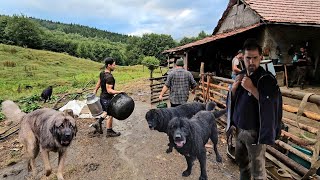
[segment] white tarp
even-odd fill
[[[59,109],[59,111],[63,111],[67,109],[69,109],[73,110],[73,114],[79,116],[81,111],[82,110],[85,105],[86,107],[86,101],[84,101],[74,100],[70,101],[64,106]]]

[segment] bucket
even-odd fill
[[[109,103],[107,114],[119,120],[124,120],[128,118],[132,113],[134,109],[135,105],[135,104],[132,98],[130,97],[125,93],[119,93],[111,99],[110,104]]]
[[[86,99],[87,97],[87,101],[86,103],[93,117],[94,116],[98,116],[102,114],[103,112],[103,111],[102,107],[100,103],[100,98],[98,97],[96,97],[94,93],[89,93],[91,94],[87,94]]]
[[[156,107],[159,108],[167,108],[167,103],[162,101],[161,102],[160,101]]]

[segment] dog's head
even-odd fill
[[[177,148],[182,148],[187,142],[191,137],[191,129],[190,124],[187,118],[179,118],[175,117],[169,122],[168,127],[168,133],[169,137],[173,140]]]
[[[150,110],[146,113],[145,118],[147,120],[149,128],[152,130],[157,129],[157,128],[159,125],[160,124],[157,110],[156,109],[152,109]]]
[[[77,131],[77,127],[74,120],[73,115],[70,114],[70,112],[65,112],[63,113],[59,113],[59,115],[53,116],[53,123],[51,129],[50,127],[50,132],[51,132],[53,136],[60,145],[65,146],[69,146],[71,142],[76,135]]]

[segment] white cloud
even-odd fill
[[[134,35],[139,35],[152,32],[156,33],[171,34],[176,39],[186,36],[196,36],[202,30],[208,33],[211,33],[217,21],[217,17],[221,17],[222,13],[226,7],[227,0],[141,0],[57,0],[53,1],[49,0],[11,0],[3,2],[0,8],[0,13],[18,14],[22,13],[29,16],[57,21],[82,24],[103,29],[110,31]]]

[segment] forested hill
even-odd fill
[[[28,17],[32,20],[36,22],[42,26],[50,30],[56,30],[64,32],[67,34],[77,34],[81,35],[85,37],[92,37],[92,38],[96,37],[100,38],[107,39],[113,42],[122,42],[126,43],[128,40],[128,35],[121,34],[107,31],[108,30],[102,30],[95,28],[90,27],[77,24],[67,24],[58,22],[54,22],[50,20],[44,20],[31,17]]]
[[[142,37],[125,35],[76,24],[66,24],[57,22],[53,22],[49,20],[42,20],[34,18],[29,18],[23,15],[14,15],[12,16],[0,15],[0,43],[5,44],[31,48],[35,49],[53,51],[53,52],[66,53],[72,56],[89,59],[100,62],[106,57],[114,57],[119,65],[132,65],[141,64],[144,57],[153,56],[160,60],[161,64],[166,64],[166,58],[162,53],[164,50],[188,43],[200,39],[208,35],[201,31],[197,37],[183,38],[179,43],[174,40],[171,35],[163,34],[157,34],[153,33],[149,34],[143,34]]]

